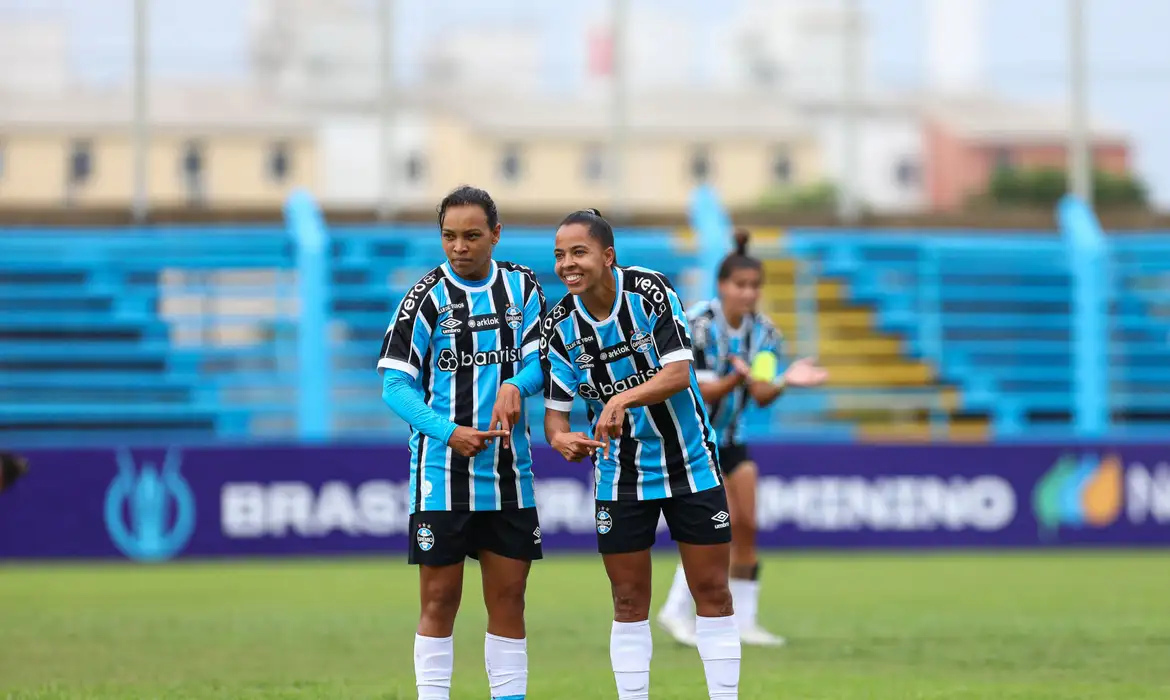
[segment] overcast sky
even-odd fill
[[[1092,104],[1095,117],[1124,128],[1134,135],[1138,169],[1153,187],[1160,202],[1170,205],[1170,128],[1165,127],[1170,110],[1170,0],[1087,0]],[[1067,0],[987,0],[986,57],[988,86],[1007,94],[1025,98],[1061,99],[1064,94],[1066,12]],[[248,0],[152,0],[153,69],[157,77],[241,77],[246,65]],[[398,53],[402,66],[444,27],[457,22],[513,21],[572,30],[596,11],[598,0],[399,0]],[[0,19],[22,11],[54,11],[67,18],[77,70],[97,82],[122,82],[125,78],[131,40],[132,0],[0,0]],[[873,80],[893,88],[920,85],[923,79],[922,38],[926,3],[948,0],[862,0],[873,28]],[[715,22],[736,0],[631,0],[636,3],[659,3],[706,22]],[[567,66],[577,60],[571,43],[550,39],[550,64]]]

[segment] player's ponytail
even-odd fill
[[[724,258],[719,267],[717,277],[718,281],[726,281],[738,270],[745,269],[761,271],[763,267],[761,261],[748,255],[747,251],[751,233],[745,228],[740,227],[735,230],[734,235],[735,248],[733,253]]]
[[[739,256],[747,257],[747,250],[750,237],[750,232],[745,228],[741,227],[736,229],[734,234],[735,248],[735,254]]]

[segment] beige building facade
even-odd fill
[[[313,122],[240,96],[219,91],[212,93],[185,92],[157,94],[149,106],[147,193],[152,206],[264,207],[279,206],[294,187],[317,187],[317,146]],[[126,95],[73,96],[46,99],[0,100],[0,207],[122,207],[132,202],[135,186],[135,139],[130,98]]]

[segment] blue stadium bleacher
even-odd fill
[[[118,229],[9,229],[0,231],[0,430],[11,444],[186,441],[294,440],[298,435],[300,310],[313,301],[298,299],[298,254],[295,239],[284,227],[161,227]],[[1073,430],[1075,336],[1070,263],[1060,239],[1023,234],[946,235],[793,231],[771,257],[804,270],[796,286],[839,285],[846,297],[835,313],[871,309],[879,338],[864,346],[895,344],[900,355],[933,368],[938,377],[885,386],[832,387],[790,395],[774,411],[755,414],[751,430],[759,436],[854,437],[857,420],[833,409],[844,398],[863,404],[868,396],[884,407],[897,398],[914,405],[936,385],[955,388],[957,405],[931,410],[937,420],[984,415],[998,437],[1069,436]],[[328,263],[329,307],[322,342],[330,350],[329,435],[340,440],[401,439],[406,430],[381,403],[373,362],[390,316],[405,287],[442,259],[434,226],[351,226],[332,227]],[[1115,434],[1170,430],[1170,234],[1116,238],[1109,247],[1109,401]],[[619,231],[621,261],[663,270],[688,299],[696,267],[710,264],[670,229]],[[534,266],[551,303],[565,291],[553,273],[548,229],[506,228],[497,256]]]

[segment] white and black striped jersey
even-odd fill
[[[616,268],[614,272],[618,294],[609,317],[596,320],[576,297],[570,294],[550,309],[545,318],[541,344],[547,408],[568,413],[576,396],[586,401],[591,425],[609,398],[647,381],[668,363],[694,360],[689,326],[678,295],[664,275],[643,267]],[[598,500],[651,500],[698,492],[717,487],[722,483],[716,452],[715,439],[692,368],[690,386],[661,404],[628,410],[621,435],[607,460],[599,453],[595,459]]]
[[[731,359],[737,356],[750,366],[759,353],[770,352],[780,357],[782,336],[764,314],[754,313],[744,316],[738,328],[730,328],[718,299],[697,304],[688,314],[694,337],[695,373],[700,382],[713,381],[733,372]],[[741,440],[744,412],[751,398],[745,384],[738,387],[723,398],[708,405],[708,411],[718,436],[720,445],[735,445]]]
[[[427,273],[404,296],[386,333],[378,364],[380,370],[401,370],[416,381],[428,406],[458,425],[487,430],[495,400],[502,383],[520,372],[526,358],[538,355],[545,298],[532,270],[512,263],[494,261],[487,279],[476,283],[460,279],[446,263]],[[507,451],[496,441],[493,447],[470,459],[414,429],[410,442],[413,464],[411,475],[412,511],[495,510],[535,507],[530,438],[526,415],[522,413]]]

